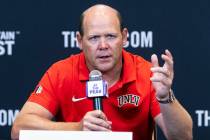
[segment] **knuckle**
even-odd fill
[[[166,71],[167,76],[170,76],[170,72],[171,71],[167,70]]]
[[[172,85],[172,80],[169,80],[168,84],[169,82],[169,85]]]
[[[84,122],[85,121],[89,118],[88,117],[86,114],[83,118]]]
[[[99,124],[101,126],[105,126],[107,125],[103,122],[105,121],[100,121]]]
[[[98,112],[99,116],[103,116],[103,112],[100,110],[98,110]]]
[[[88,123],[84,121],[83,124],[83,129],[86,129],[88,125]]]

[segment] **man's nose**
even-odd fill
[[[107,49],[108,48],[108,44],[105,38],[102,37],[100,40],[99,45],[99,49]]]

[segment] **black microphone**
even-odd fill
[[[102,80],[102,74],[101,72],[97,70],[94,70],[90,72],[89,77],[89,81],[87,83],[87,93],[86,93],[88,97],[92,97],[93,99],[93,104],[94,110],[99,110],[103,111],[103,108],[102,99],[104,96],[108,96],[107,89],[107,82]]]

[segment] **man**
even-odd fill
[[[95,5],[86,10],[81,17],[81,28],[79,33],[77,33],[77,38],[79,45],[83,52],[56,63],[50,67],[41,80],[37,87],[23,107],[20,113],[14,122],[11,134],[12,139],[18,139],[20,129],[26,129],[59,130],[77,130],[100,131],[133,131],[133,140],[147,140],[151,139],[154,126],[153,120],[161,128],[166,138],[171,140],[174,139],[188,140],[192,139],[192,121],[190,116],[174,97],[171,88],[174,75],[173,66],[173,59],[170,52],[166,50],[162,57],[165,62],[163,66],[159,66],[158,60],[156,55],[151,56],[152,65],[139,56],[133,55],[123,50],[123,46],[126,44],[128,32],[126,28],[122,28],[121,18],[118,11],[106,5]],[[93,111],[93,100],[85,97],[85,87],[89,72],[95,69],[101,71],[103,79],[108,82],[108,87],[109,97],[103,100],[104,109],[103,112],[98,110]],[[57,121],[51,121],[54,117]]]

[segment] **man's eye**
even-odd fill
[[[100,37],[96,36],[93,36],[88,39],[91,41],[95,41]]]
[[[109,34],[110,35],[107,35],[108,40],[109,39],[113,39],[116,38],[116,35]]]

